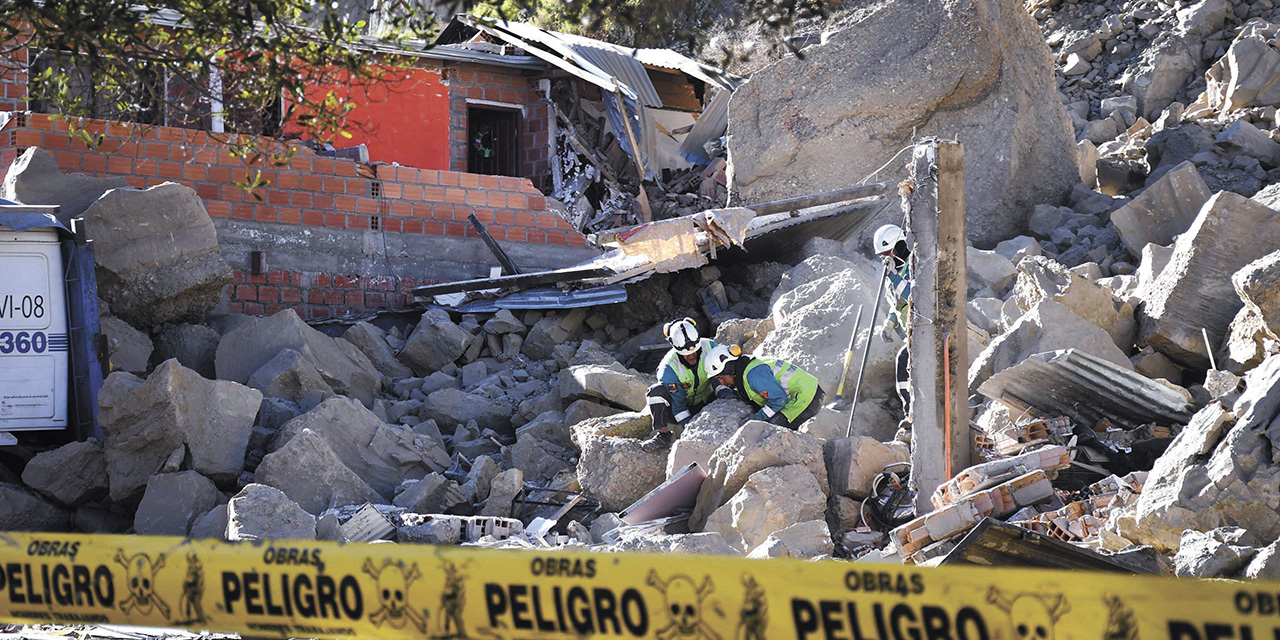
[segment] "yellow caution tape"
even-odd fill
[[[1260,582],[1199,581],[1096,573],[1015,569],[951,568],[925,569],[888,565],[672,555],[499,551],[474,548],[293,542],[232,543],[164,537],[25,534],[0,534],[0,618],[21,623],[110,624],[180,627],[266,637],[364,638],[564,638],[594,635],[635,638],[733,640],[1107,640],[1272,640],[1280,637],[1280,585]]]

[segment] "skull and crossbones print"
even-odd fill
[[[714,591],[714,584],[709,576],[705,576],[701,585],[696,585],[690,577],[678,574],[667,580],[662,579],[652,568],[645,579],[647,584],[663,593],[666,613],[670,624],[656,632],[659,640],[688,639],[704,638],[708,640],[720,640],[720,636],[713,631],[710,625],[703,617],[703,602],[710,593]]]
[[[122,550],[118,550],[114,560],[125,568],[129,596],[120,602],[120,610],[126,614],[132,609],[143,615],[149,615],[154,605],[167,620],[170,615],[170,609],[155,591],[155,578],[159,571],[165,565],[165,554],[158,554],[156,560],[152,561],[146,553],[139,553],[127,558]]]
[[[406,570],[403,562],[395,563],[387,559],[379,570],[371,560],[366,558],[362,568],[363,572],[373,577],[377,583],[377,593],[379,608],[370,614],[369,621],[380,628],[384,623],[396,629],[403,629],[407,623],[412,623],[419,632],[426,633],[427,619],[415,611],[408,602],[409,586],[422,576],[415,562]]]
[[[1033,593],[1017,593],[1010,599],[996,587],[992,586],[988,592],[987,601],[1009,614],[1012,635],[1008,640],[1055,640],[1055,624],[1064,615],[1071,610],[1063,594],[1050,596]]]

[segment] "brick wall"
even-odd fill
[[[20,48],[9,52],[4,60],[0,62],[0,111],[18,111],[27,109],[26,97],[28,76],[27,72],[28,54],[28,49]],[[12,42],[6,46],[14,46]]]
[[[85,128],[106,137],[94,150],[69,135],[66,121],[23,112],[0,131],[0,180],[14,159],[25,147],[38,146],[52,154],[64,172],[120,176],[139,189],[170,181],[193,187],[213,217],[302,226],[458,237],[477,237],[467,218],[473,212],[499,242],[574,247],[584,247],[586,239],[546,207],[546,200],[528,179],[409,168],[298,154],[282,166],[247,166],[205,131],[86,120]],[[407,305],[407,291],[423,282],[362,274],[278,272],[253,277],[238,271],[230,290],[233,311],[260,314],[292,306],[311,319]],[[259,170],[268,185],[249,193],[235,185]]]
[[[539,189],[550,190],[550,150],[548,140],[549,114],[548,99],[539,88],[539,78],[524,75],[518,70],[466,64],[448,70],[450,105],[450,169],[464,173],[467,168],[468,130],[468,100],[520,106],[522,111],[519,124],[521,151],[519,174],[530,178]]]

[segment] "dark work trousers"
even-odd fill
[[[672,401],[671,393],[665,385],[660,383],[649,386],[646,393],[647,402],[653,421],[653,430],[657,431],[666,429],[673,424],[678,424],[674,417],[671,405]],[[686,405],[691,414],[695,414],[704,406],[690,402]]]
[[[908,346],[904,344],[897,354],[896,363],[896,389],[902,404],[904,418],[910,419],[911,397],[910,385],[908,368],[909,358],[909,353]]]

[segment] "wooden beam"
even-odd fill
[[[970,465],[970,444],[968,424],[967,336],[966,300],[967,288],[963,148],[958,142],[927,140],[916,145],[911,169],[912,191],[909,201],[908,230],[913,239],[911,308],[908,337],[910,358],[912,483],[915,487],[917,513],[923,514],[934,510],[930,498],[936,488]]]
[[[632,151],[632,158],[635,163],[638,174],[637,197],[640,203],[642,211],[641,223],[646,223],[652,221],[652,211],[644,187],[645,171],[639,146],[626,109],[626,103],[619,87],[615,85],[613,91],[617,104]],[[645,108],[637,99],[636,104],[637,110]]]
[[[894,183],[882,182],[803,196],[782,200],[751,205],[741,205],[754,211],[759,216],[791,211],[867,197],[881,196],[888,193],[894,188]]]

